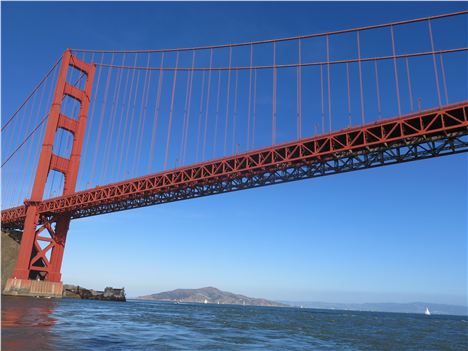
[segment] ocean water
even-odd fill
[[[457,316],[405,314],[263,307],[220,305],[176,304],[142,301],[129,301],[125,303],[67,299],[59,300],[18,297],[2,297],[2,350],[143,350],[347,350],[457,350],[468,350],[468,318]]]

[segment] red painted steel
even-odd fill
[[[99,214],[146,206],[153,203],[143,200],[158,194],[163,194],[182,189],[188,189],[207,184],[219,184],[241,178],[253,178],[263,173],[270,173],[287,168],[300,168],[324,160],[336,160],[342,157],[363,154],[371,150],[381,148],[389,148],[393,145],[403,145],[408,148],[414,140],[437,138],[442,139],[452,135],[468,136],[468,102],[464,102],[393,119],[383,120],[360,127],[345,129],[337,132],[304,139],[198,164],[120,182],[50,199],[38,204],[38,214],[45,216],[59,216],[65,214],[74,218]],[[23,206],[6,210],[1,213],[3,226],[20,227],[25,218],[27,207]],[[259,186],[253,182],[244,188]]]
[[[25,202],[25,210],[23,234],[17,262],[11,278],[22,279],[38,279],[59,282],[61,277],[60,271],[68,226],[71,218],[69,214],[64,214],[55,217],[51,220],[45,220],[40,213],[39,206],[42,202],[45,187],[50,171],[57,171],[63,173],[64,177],[63,195],[69,195],[74,193],[76,184],[91,92],[95,66],[84,62],[72,55],[70,49],[63,53],[60,71],[55,90],[54,97],[49,114],[43,143],[30,200]],[[66,130],[73,135],[73,142],[69,160],[54,154],[53,147],[55,136],[58,129]],[[68,96],[80,102],[80,108],[77,120],[64,115],[61,111],[64,96]],[[67,72],[71,66],[86,75],[86,81],[84,90],[79,89],[67,82]],[[37,228],[40,220],[41,226]],[[55,221],[55,228],[52,226]]]
[[[139,151],[145,120],[141,120],[149,91],[151,70],[160,70],[152,129],[148,170],[152,166],[164,71],[173,71],[171,96],[163,172],[114,183],[75,193],[76,184],[96,64],[88,64],[73,55],[74,51],[68,49],[63,55],[53,101],[49,114],[2,164],[6,164],[43,122],[48,122],[30,199],[22,206],[1,211],[2,228],[7,229],[22,229],[23,235],[18,259],[11,281],[34,279],[46,280],[45,284],[62,280],[60,271],[69,224],[72,219],[141,207],[151,205],[319,176],[468,151],[468,101],[442,107],[436,55],[440,57],[443,85],[447,104],[448,98],[442,54],[468,51],[467,47],[436,50],[431,27],[431,20],[468,13],[461,12],[372,26],[303,36],[233,44],[163,50],[104,51],[94,50],[89,52],[113,53],[110,64],[104,63],[103,57],[99,66],[108,68],[96,145],[102,136],[105,140],[102,172],[106,170],[110,156],[112,133],[123,72],[116,79],[109,118],[111,123],[107,133],[102,130],[111,79],[111,69],[132,69],[130,89],[126,87],[131,73],[127,73],[124,91],[128,90],[128,98],[136,106],[140,75],[145,75],[141,100],[142,107],[136,127],[138,143],[133,168],[139,163]],[[277,70],[281,68],[297,68],[297,136],[302,137],[302,67],[320,67],[321,112],[322,134],[325,127],[325,110],[328,114],[329,133],[226,157],[227,150],[232,72],[236,73],[232,124],[233,150],[236,150],[235,138],[236,132],[239,70],[249,70],[249,80],[247,145],[254,145],[256,116],[257,72],[263,69],[272,69],[272,145],[277,138]],[[397,59],[405,59],[411,110],[413,103],[408,58],[432,55],[439,108],[365,124],[362,62],[374,62],[378,113],[381,114],[378,61],[392,59],[398,111],[401,115],[401,102]],[[218,86],[216,106],[216,127],[218,122],[221,76],[221,71],[227,71],[226,104],[223,151],[225,157],[166,171],[172,128],[177,78],[179,71],[188,71],[180,159],[185,162],[190,120],[190,106],[195,71],[202,71],[196,154],[205,155],[212,71],[218,70]],[[362,126],[332,132],[332,93],[330,75],[331,65],[346,64],[349,124],[351,125],[350,75],[348,65],[357,62],[359,70],[359,92]],[[402,54],[397,54],[394,35],[394,26],[427,21],[432,51]],[[367,30],[386,27],[390,29],[393,55],[374,57],[361,57],[360,33]],[[357,58],[330,60],[329,36],[342,33],[356,33]],[[319,62],[304,62],[301,53],[301,39],[323,37],[326,41],[326,60]],[[69,159],[55,154],[52,147],[58,128],[73,134],[73,143]],[[298,39],[298,63],[278,63],[277,43]],[[58,197],[42,200],[50,171],[58,171],[64,175],[63,194]],[[272,65],[253,65],[253,45],[272,43],[273,52]],[[233,67],[233,48],[250,45],[250,65]],[[63,99],[67,95],[80,103],[78,119],[73,118],[61,112]],[[67,81],[67,72],[71,66],[87,76],[83,91]],[[213,49],[229,48],[229,62],[227,67],[213,66]],[[130,128],[123,130],[123,140],[130,140],[135,110],[128,103],[125,113],[123,108],[119,120],[130,118]],[[210,49],[209,67],[194,67],[196,51]],[[179,52],[192,51],[192,67],[179,65]],[[175,67],[164,67],[164,53],[176,52]],[[161,53],[161,67],[150,67],[150,53]],[[137,66],[137,53],[148,54],[146,67]],[[119,166],[127,163],[129,147],[119,153]],[[125,53],[135,53],[134,66],[125,66]],[[31,94],[6,123],[4,129],[33,95]],[[123,53],[121,65],[114,65],[114,54]],[[90,174],[93,179],[97,158],[96,147]],[[208,72],[206,98],[204,90],[206,70]],[[213,151],[216,147],[217,128],[215,128]],[[203,124],[202,108],[204,100],[206,110]],[[249,114],[253,97],[253,117]],[[327,69],[325,78],[323,70],[325,64]],[[49,72],[33,93],[39,88]],[[75,50],[82,53],[90,50]]]

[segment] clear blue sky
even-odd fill
[[[106,285],[125,286],[129,295],[133,296],[181,287],[193,288],[211,285],[225,290],[274,299],[349,302],[378,302],[422,301],[467,304],[467,155],[459,155],[406,164],[197,199],[74,221],[71,226],[62,270],[64,282],[101,289]],[[321,32],[425,16],[466,9],[466,3],[297,3],[293,4],[201,3],[51,3],[42,4],[22,3],[2,3],[2,101],[9,101],[1,112],[6,116],[16,107],[65,48],[125,49],[182,47],[254,40]]]

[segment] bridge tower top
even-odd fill
[[[62,57],[62,62],[49,115],[41,152],[31,196],[31,201],[35,202],[42,201],[44,191],[48,175],[53,170],[63,173],[65,180],[64,184],[63,195],[74,193],[78,170],[86,123],[95,68],[93,64],[86,63],[71,54],[71,50],[67,48]],[[53,152],[53,146],[56,134],[59,128],[73,134],[73,141],[70,159],[59,156]],[[80,106],[77,119],[72,116],[68,116],[61,112],[62,103],[66,96],[67,96],[79,102]],[[79,71],[87,77],[84,86],[84,90],[77,88],[75,84],[67,81],[67,72],[71,66]]]

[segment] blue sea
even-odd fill
[[[40,299],[21,297],[2,297],[2,350],[94,350],[299,350],[425,350],[468,350],[468,318],[461,316],[433,315],[429,316],[409,314],[365,312],[223,305],[178,304],[143,301],[114,302],[66,299]]]

